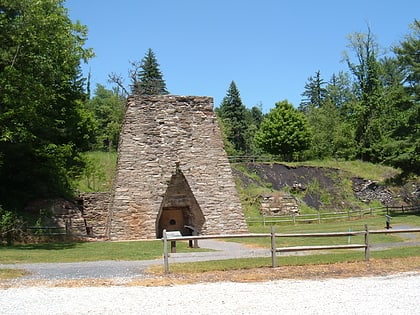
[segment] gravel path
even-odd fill
[[[103,279],[126,278],[139,278],[146,277],[145,271],[149,265],[163,265],[163,259],[159,259],[142,261],[100,261],[88,262],[66,263],[45,263],[23,264],[0,264],[0,268],[21,269],[28,271],[29,274],[16,280],[16,283],[29,280],[66,280],[92,278]],[[203,240],[198,244],[203,248],[207,248],[215,251],[206,252],[174,253],[170,254],[169,262],[174,263],[228,259],[247,257],[253,257],[270,256],[270,251],[266,249],[255,249],[249,248],[239,243],[208,240]]]
[[[343,279],[311,280],[282,280],[265,282],[245,283],[224,282],[152,287],[142,286],[126,286],[124,279],[142,278],[147,277],[144,271],[151,264],[163,264],[163,259],[147,261],[108,261],[77,263],[49,264],[28,264],[0,265],[0,268],[17,268],[29,270],[31,274],[15,282],[12,287],[0,290],[0,314],[163,314],[183,314],[187,313],[202,314],[346,314],[420,314],[419,304],[420,296],[420,273],[406,273],[384,277],[362,277]],[[238,243],[202,240],[199,246],[216,250],[215,252],[171,253],[170,263],[179,262],[246,257],[270,256],[269,250],[248,248]],[[52,287],[47,283],[30,286],[19,284],[29,280],[48,280],[85,279],[87,278],[114,279],[112,286],[60,287]]]
[[[90,279],[98,279],[147,278],[148,276],[145,270],[151,265],[159,265],[163,266],[163,258],[161,259],[138,261],[100,261],[88,262],[66,263],[45,263],[23,264],[0,264],[0,268],[21,269],[28,271],[28,275],[15,280],[16,285],[23,281],[34,280],[57,280]],[[229,259],[248,257],[271,257],[270,249],[250,248],[240,243],[209,240],[201,240],[199,244],[201,248],[207,248],[215,251],[207,252],[170,253],[169,264],[177,263]],[[376,250],[389,248],[397,246],[420,246],[420,242],[403,242],[405,243],[375,244],[371,247],[371,250]],[[305,255],[309,252],[290,252],[282,255]]]
[[[128,287],[122,286],[67,288],[29,287],[0,290],[0,306],[1,314],[156,314],[307,314],[420,314],[419,304],[420,296],[420,273],[406,273],[387,277],[379,277],[300,281],[284,280],[259,283],[234,283],[228,282],[158,287]]]

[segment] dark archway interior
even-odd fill
[[[180,231],[183,236],[193,235],[193,230],[200,232],[205,221],[203,213],[195,198],[185,177],[177,164],[176,171],[172,176],[162,202],[156,221],[156,234],[157,238],[162,238],[164,228],[168,231]]]

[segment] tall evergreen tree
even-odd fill
[[[152,49],[150,47],[142,60],[139,71],[135,71],[132,75],[132,93],[139,95],[165,95],[170,93],[167,90],[165,81],[161,72],[155,55]]]
[[[226,125],[221,129],[226,131],[225,138],[232,144],[235,151],[234,154],[239,155],[249,153],[249,146],[246,140],[247,124],[247,110],[242,102],[239,91],[234,81],[232,81],[225,97],[224,97],[220,106],[216,111],[217,114],[222,124]]]
[[[309,76],[308,81],[305,85],[305,91],[302,93],[303,99],[299,107],[300,110],[304,112],[308,111],[311,108],[317,108],[322,107],[326,97],[326,90],[324,86],[326,84],[322,78],[319,69],[313,78]]]
[[[346,113],[346,106],[354,100],[354,96],[351,79],[349,73],[341,71],[337,74],[333,74],[326,86],[326,94],[329,101],[333,103],[340,111],[344,116]]]

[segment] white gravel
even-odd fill
[[[342,279],[314,280],[287,280],[253,283],[236,283],[228,282],[158,287],[126,286],[68,288],[34,287],[17,287],[0,290],[0,314],[7,314],[202,314],[366,314],[420,314],[420,273],[405,273],[386,277],[369,277]]]

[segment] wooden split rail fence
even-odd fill
[[[165,273],[169,273],[169,258],[168,245],[171,241],[171,252],[176,252],[176,241],[195,241],[209,239],[228,239],[251,238],[271,238],[271,255],[272,267],[275,268],[278,266],[277,259],[277,253],[286,252],[293,252],[319,250],[344,249],[364,249],[364,255],[366,262],[370,257],[370,249],[371,245],[368,237],[372,234],[410,233],[415,233],[420,232],[420,228],[408,229],[396,229],[370,230],[366,224],[365,226],[365,230],[361,231],[336,232],[314,233],[295,233],[291,234],[275,233],[275,228],[271,227],[271,233],[256,233],[238,234],[216,235],[182,236],[180,232],[176,231],[171,231],[171,232],[164,230],[162,239],[163,243],[164,261]],[[360,244],[323,245],[294,246],[286,247],[277,247],[276,242],[277,238],[296,237],[302,238],[313,237],[343,237],[360,236],[364,236],[364,243]]]
[[[246,219],[249,224],[256,224],[269,225],[287,223],[287,224],[292,223],[295,225],[301,223],[320,223],[323,221],[340,221],[356,219],[362,219],[366,216],[371,216],[394,215],[412,213],[420,213],[420,206],[406,206],[394,207],[386,206],[388,207],[383,207],[363,209],[334,212],[319,212],[315,214],[284,215],[280,216],[270,216],[264,215],[257,217],[247,217]]]

